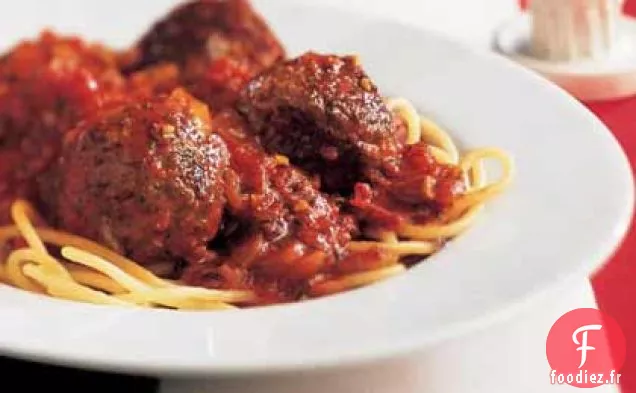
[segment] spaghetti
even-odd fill
[[[150,270],[161,271],[161,266],[146,268],[93,241],[72,234],[33,224],[37,213],[27,201],[18,200],[13,203],[11,210],[13,225],[0,228],[0,244],[6,252],[0,265],[0,281],[24,290],[63,299],[99,304],[135,307],[157,307],[186,310],[218,310],[258,304],[258,294],[249,290],[219,290],[188,286],[162,278]],[[401,259],[410,256],[426,257],[439,249],[440,241],[455,237],[470,227],[485,204],[504,191],[513,179],[513,162],[505,152],[494,148],[475,149],[461,156],[451,137],[435,123],[418,115],[414,107],[405,99],[393,99],[388,102],[389,108],[402,118],[407,127],[407,144],[426,143],[438,162],[458,166],[465,177],[466,191],[434,220],[425,224],[406,222],[393,231],[368,230],[365,235],[368,240],[350,241],[349,252],[353,255],[376,251],[384,256],[372,269],[331,277],[318,275],[310,284],[309,297],[323,296],[371,284],[402,273],[407,269]],[[482,162],[489,159],[498,161],[503,171],[497,181],[487,182]]]

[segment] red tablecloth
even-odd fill
[[[622,246],[608,264],[593,277],[593,284],[600,308],[617,319],[624,331],[627,338],[627,360],[622,372],[621,386],[624,393],[636,393],[636,228],[633,224],[630,232],[624,241]],[[617,101],[598,103],[586,103],[588,107],[604,121],[620,142],[630,159],[633,172],[636,167],[636,97]],[[636,0],[627,0],[625,10],[628,14],[636,16]],[[523,7],[527,0],[520,0]]]
[[[625,332],[627,339],[627,360],[623,370],[622,388],[625,393],[636,393],[636,229],[633,224],[630,232],[619,251],[605,267],[595,275],[592,282],[598,299],[599,307],[604,311],[616,318]],[[636,98],[623,100],[614,102],[587,104],[609,127],[621,143],[630,158],[632,169],[636,168]],[[636,1],[631,2],[636,6]]]

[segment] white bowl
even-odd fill
[[[576,276],[585,277],[611,255],[627,229],[634,205],[633,184],[629,165],[619,145],[605,127],[579,103],[548,82],[499,57],[478,53],[420,30],[325,8],[303,6],[291,1],[257,1],[293,55],[308,49],[341,53],[356,52],[386,94],[404,96],[451,131],[462,147],[499,146],[514,155],[518,175],[510,190],[490,204],[471,229],[432,258],[399,277],[360,290],[300,304],[206,313],[132,309],[87,305],[45,298],[0,286],[0,354],[83,367],[149,374],[198,375],[202,376],[287,371],[359,363],[395,356],[431,345],[510,316],[520,305]],[[148,2],[131,3],[124,13],[110,3],[55,1],[56,12],[51,22],[66,28],[78,20],[89,37],[103,38],[118,43],[139,33],[158,13],[155,6],[144,15]],[[0,15],[0,33],[36,31],[47,16],[38,14],[37,24],[30,13],[5,12]],[[40,2],[40,11],[46,14],[52,2]]]

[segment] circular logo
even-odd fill
[[[546,347],[547,358],[551,368],[550,380],[552,384],[566,384],[577,387],[585,388],[596,387],[605,384],[620,384],[620,376],[619,371],[624,364],[626,353],[626,344],[624,335],[618,323],[611,317],[596,309],[586,308],[573,310],[565,314],[556,321],[551,328],[547,338]]]

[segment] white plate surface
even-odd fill
[[[93,306],[45,298],[0,286],[0,353],[85,367],[151,374],[210,375],[283,371],[356,363],[393,356],[424,347],[512,315],[513,311],[536,295],[559,285],[568,277],[588,274],[610,256],[627,229],[633,207],[633,181],[626,157],[608,130],[578,103],[546,81],[500,58],[475,52],[424,31],[324,8],[303,6],[293,1],[259,0],[258,4],[293,54],[308,50],[361,54],[363,63],[386,94],[406,96],[425,112],[450,129],[463,148],[493,145],[511,152],[517,164],[517,177],[510,191],[491,203],[468,232],[448,245],[443,251],[401,276],[364,289],[301,304],[212,313],[194,313]],[[131,40],[172,1],[74,1],[38,2],[26,0],[0,14],[0,31],[4,46],[49,24],[121,46]]]

